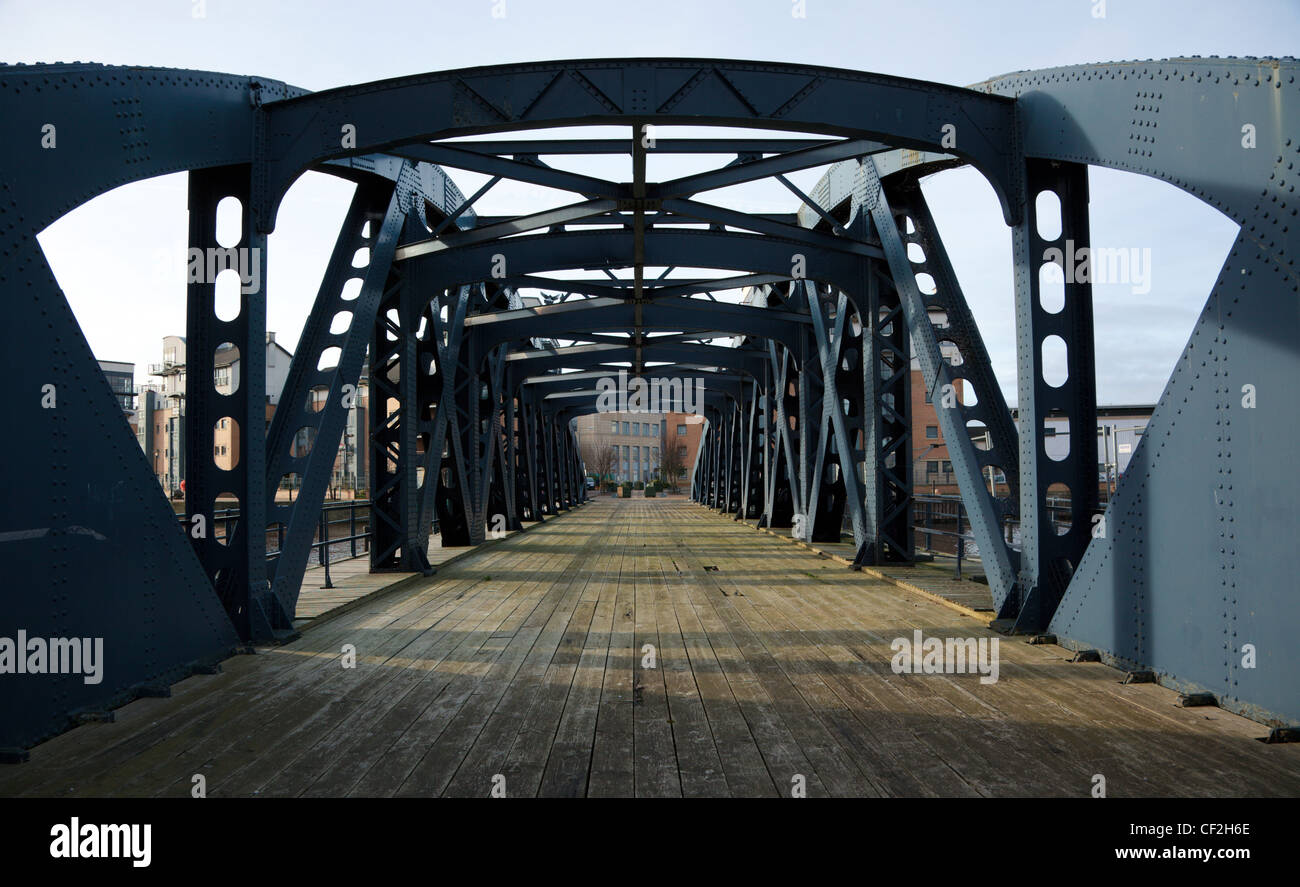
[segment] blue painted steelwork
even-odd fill
[[[587,494],[572,419],[597,409],[593,378],[623,369],[644,377],[706,377],[705,427],[691,494],[720,511],[819,540],[838,540],[846,515],[862,564],[909,560],[912,556],[908,362],[915,353],[938,414],[998,609],[1022,631],[1046,630],[1268,721],[1300,722],[1298,606],[1280,558],[1294,532],[1300,488],[1274,467],[1294,461],[1297,430],[1284,381],[1300,371],[1300,292],[1294,272],[1297,66],[1293,60],[1173,59],[1019,73],[967,88],[809,66],[709,60],[635,59],[550,62],[435,73],[309,94],[277,82],[201,72],[80,65],[0,67],[0,116],[17,136],[0,145],[0,281],[14,315],[4,334],[15,360],[16,420],[35,437],[1,443],[10,464],[39,465],[9,481],[0,533],[18,565],[0,618],[0,636],[104,636],[109,668],[102,683],[3,679],[0,746],[27,746],[66,726],[78,708],[103,707],[225,656],[241,642],[273,640],[291,632],[298,588],[353,385],[369,349],[372,570],[422,570],[435,514],[444,544],[475,544],[500,516],[511,529],[581,504]],[[234,195],[244,210],[240,244],[261,257],[232,322],[215,319],[211,278],[190,282],[187,526],[177,527],[38,248],[34,235],[67,211],[123,183],[178,170],[190,172],[191,247],[215,250],[215,204]],[[1087,245],[1086,165],[1093,163],[1159,177],[1204,199],[1243,225],[1238,240],[1132,463],[1104,516],[1096,513],[1091,300],[1087,283],[1072,285],[1060,314],[1042,310],[1036,273],[1053,243],[1037,233],[1035,197],[1046,189],[1062,198],[1064,238]],[[1015,238],[1020,427],[1016,430],[920,189],[919,176],[968,163],[987,176]],[[358,184],[269,431],[262,412],[266,245],[282,194],[308,169],[345,177]],[[473,207],[502,178],[573,192],[568,205],[520,217],[477,217]],[[775,177],[803,204],[790,214],[748,214],[709,203],[708,190]],[[647,181],[645,156],[652,151],[726,155],[735,162],[671,181]],[[629,154],[633,181],[612,182],[547,166],[548,154]],[[644,140],[651,125],[769,128],[774,138]],[[239,346],[245,367],[241,390],[225,396],[212,387],[212,352],[223,341]],[[1064,463],[1046,459],[1041,428],[1052,409],[1068,413],[1075,445]],[[626,126],[628,138],[529,140],[510,133],[574,125]],[[226,491],[240,498],[241,523],[224,543],[197,531]],[[1067,344],[1071,378],[1058,390],[1042,380],[1042,340],[1055,333]],[[210,458],[214,421],[240,424],[241,461],[224,471]],[[1072,529],[1058,537],[1044,516],[1051,483],[1071,487]],[[940,358],[940,340],[954,342],[977,405],[944,399],[959,374]],[[466,199],[440,166],[488,174],[489,182]],[[646,268],[725,269],[725,278],[647,277]],[[288,472],[303,478],[297,502],[273,504],[270,492]],[[784,174],[831,163],[821,182],[805,195]],[[1003,469],[1012,495],[996,499],[981,482],[987,465]],[[266,563],[266,525],[284,525],[280,556]],[[1024,550],[1005,544],[1002,522],[1019,517]],[[746,286],[748,304],[714,302],[712,293]],[[523,303],[523,288],[559,293],[542,306]],[[990,448],[973,445],[966,422],[987,426]],[[579,269],[603,269],[609,281],[561,279]],[[309,453],[291,449],[302,428],[314,439]],[[312,390],[328,391],[323,410],[307,406]],[[345,331],[329,332],[340,310],[351,314]],[[370,262],[354,269],[350,257],[364,246]],[[935,293],[920,290],[917,273],[933,277]]]

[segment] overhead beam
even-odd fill
[[[395,260],[400,261],[457,247],[487,242],[535,230],[563,224],[567,221],[597,216],[613,210],[616,205],[615,201],[606,199],[581,202],[484,227],[470,229],[405,245],[398,249]]]
[[[849,139],[842,141],[737,164],[656,184],[650,189],[649,196],[661,199],[691,196],[695,194],[795,171],[829,164],[848,159],[861,157],[891,149],[891,145],[868,139]]]
[[[493,155],[586,155],[627,153],[627,143],[620,139],[510,139],[506,140],[446,140],[436,144],[461,150]],[[817,147],[827,144],[826,139],[754,138],[698,138],[664,139],[660,138],[655,141],[654,152],[658,154],[777,154]]]
[[[627,187],[601,179],[538,165],[450,147],[440,144],[410,144],[388,150],[394,156],[494,176],[498,176],[541,186],[578,193],[588,197],[623,198],[629,196]]]

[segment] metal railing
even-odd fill
[[[369,553],[369,525],[371,500],[364,499],[345,502],[326,503],[319,514],[314,538],[310,548],[325,572],[325,588],[333,588],[330,572],[330,562],[351,560]],[[240,516],[239,509],[218,509],[213,516],[213,532],[222,531],[217,538],[223,540],[230,539]],[[272,561],[279,557],[283,548],[285,528],[283,524],[276,524],[274,528],[266,528],[267,562]],[[337,558],[329,547],[344,544],[348,546],[347,553]],[[333,528],[344,523],[348,528],[346,536],[333,536]],[[358,531],[358,509],[364,509],[362,529]],[[188,517],[179,513],[176,518],[184,526]],[[345,511],[349,514],[345,517],[332,518],[331,515]],[[275,550],[269,548],[271,539],[275,540]],[[364,541],[362,549],[358,552],[358,541]]]
[[[961,579],[963,560],[979,562],[978,549],[961,496],[913,496],[913,531],[917,536],[917,549],[933,555],[956,557],[956,578]],[[1008,546],[1019,551],[1019,520],[1008,516],[1004,519],[1002,531]],[[1056,515],[1063,514],[1068,518],[1071,512],[1071,500],[1048,497],[1047,506],[1053,525],[1057,524]],[[977,554],[968,554],[968,548],[974,548]],[[938,548],[935,544],[936,536],[941,544]],[[944,540],[953,540],[944,546]]]

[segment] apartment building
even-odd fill
[[[679,485],[688,482],[698,448],[703,425],[703,417],[688,413],[602,412],[578,417],[575,426],[583,458],[589,473],[596,472],[601,449],[613,448],[617,455],[612,469],[613,481],[645,482],[652,480],[668,480],[664,475],[664,456],[668,447],[672,447],[680,467],[677,480]]]
[[[179,497],[185,474],[186,446],[185,442],[186,338],[179,336],[165,336],[163,342],[163,361],[149,366],[149,375],[159,381],[141,386],[137,417],[137,437],[163,489],[172,497]],[[274,331],[266,334],[266,370],[265,421],[269,424],[288,376],[292,355],[276,342]],[[214,353],[214,385],[219,392],[229,394],[237,390],[241,382],[240,352],[236,346],[224,342]],[[239,431],[237,421],[232,417],[221,417],[214,427],[214,462],[227,471],[239,461]]]
[[[134,417],[136,393],[134,379],[135,364],[127,362],[97,360],[99,365],[124,412],[132,421]]]

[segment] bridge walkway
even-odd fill
[[[86,724],[32,749],[29,763],[0,768],[0,796],[189,795],[200,774],[209,796],[409,795],[488,796],[496,787],[509,796],[787,796],[802,785],[809,796],[1089,796],[1100,773],[1109,796],[1299,795],[1300,744],[1265,745],[1262,725],[1213,708],[1181,708],[1173,691],[1151,684],[1122,685],[1122,674],[1099,663],[1071,663],[1068,651],[995,634],[981,619],[679,499],[601,499],[444,565],[441,570],[306,628],[294,643],[228,659],[221,674],[194,676],[174,686],[172,698],[140,699],[118,710],[116,723]],[[896,674],[891,668],[893,639],[923,637],[999,639],[999,680],[985,685],[977,674]]]

